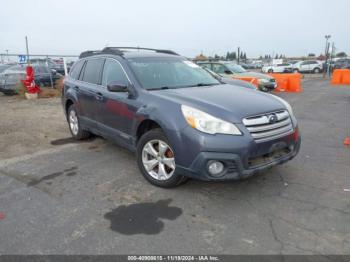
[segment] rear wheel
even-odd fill
[[[320,69],[319,68],[315,68],[313,71],[313,73],[317,74],[320,73]]]
[[[183,176],[179,175],[176,171],[175,156],[172,148],[168,140],[164,134],[161,129],[157,128],[149,131],[142,136],[138,142],[136,155],[138,166],[141,172],[146,179],[152,184],[160,187],[169,188],[177,186],[187,179]]]
[[[87,139],[91,135],[89,131],[83,130],[80,124],[78,114],[75,108],[75,106],[73,103],[69,108],[67,112],[67,116],[70,130],[72,135],[74,139],[79,140]]]

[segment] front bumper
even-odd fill
[[[298,154],[301,144],[301,140],[297,127],[292,134],[275,140],[262,143],[256,143],[253,141],[244,140],[241,136],[242,142],[238,145],[233,145],[231,150],[227,150],[227,148],[223,148],[215,150],[209,147],[198,153],[194,159],[187,167],[177,164],[176,168],[179,174],[200,180],[213,181],[236,180],[246,178],[277,165],[282,164],[292,159]],[[213,176],[208,173],[208,161],[216,160],[222,162],[225,167],[224,171],[218,176]],[[225,141],[229,144],[231,141]]]
[[[0,85],[0,92],[4,93],[5,94],[15,94],[16,92],[16,85],[7,84],[5,85]]]

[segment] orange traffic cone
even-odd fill
[[[348,146],[350,149],[350,138],[346,137],[344,140],[344,145]]]

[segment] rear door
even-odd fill
[[[284,64],[277,64],[276,69],[275,67],[275,72],[282,73],[280,72],[284,72]]]
[[[83,70],[79,78],[79,85],[75,86],[78,92],[78,96],[80,113],[80,117],[85,122],[90,125],[94,126],[96,124],[98,116],[97,114],[97,110],[99,102],[102,98],[100,91],[101,77],[103,64],[105,59],[103,58],[89,58],[86,62],[84,66]]]
[[[317,61],[310,61],[309,64],[309,71],[312,71],[316,68],[321,68],[321,67]]]

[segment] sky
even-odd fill
[[[29,1],[17,0],[2,0],[0,12],[0,53],[25,53],[25,36],[28,36],[30,54],[39,54],[76,55],[85,50],[97,50],[107,46],[134,46],[170,49],[188,57],[193,57],[202,52],[206,55],[225,55],[227,51],[236,51],[238,46],[250,57],[280,54],[291,56],[301,56],[310,53],[321,54],[325,49],[325,34],[331,35],[338,52],[343,51],[350,55],[350,22],[349,18],[350,0],[295,0],[291,1],[281,0],[143,0],[54,0],[33,0]]]

